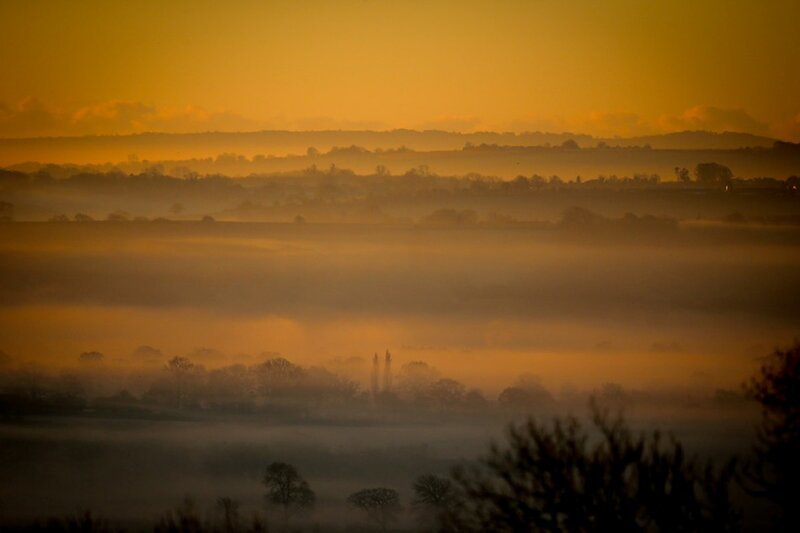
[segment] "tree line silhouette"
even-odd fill
[[[196,416],[207,414],[231,414],[291,418],[299,414],[324,416],[335,415],[346,418],[391,413],[412,416],[451,414],[482,415],[498,409],[505,412],[524,413],[537,408],[554,408],[560,403],[535,375],[523,374],[492,398],[481,391],[440,373],[436,368],[421,360],[408,361],[395,371],[389,369],[389,386],[365,388],[356,380],[347,377],[348,367],[338,373],[321,366],[302,366],[276,354],[256,364],[232,364],[210,369],[185,355],[168,358],[161,368],[154,367],[126,385],[130,388],[113,391],[107,386],[102,394],[92,388],[117,371],[104,363],[106,356],[98,351],[85,351],[78,356],[82,368],[68,372],[51,373],[8,365],[0,375],[0,419],[17,419],[29,416],[106,416],[118,418],[146,418]],[[651,404],[661,402],[671,391],[645,391],[627,390],[615,383],[607,383],[591,393],[604,403],[625,404]],[[744,401],[744,394],[734,391],[718,390],[714,396],[700,394],[694,401],[708,401],[710,405],[731,404]],[[146,346],[137,349],[136,354],[155,364],[165,357],[159,350]],[[356,358],[353,366],[364,362]]]
[[[232,218],[252,216],[280,208],[330,208],[334,206],[373,207],[400,200],[433,201],[511,196],[532,199],[546,192],[643,191],[650,196],[658,192],[672,196],[683,191],[690,196],[698,192],[741,190],[770,199],[780,194],[797,194],[800,176],[741,178],[727,165],[711,161],[698,163],[692,168],[674,167],[674,176],[666,178],[655,173],[637,172],[629,175],[605,174],[590,176],[529,173],[506,179],[474,172],[461,175],[438,175],[423,163],[393,175],[382,163],[371,172],[361,174],[333,165],[320,169],[315,164],[300,170],[232,177],[216,173],[201,175],[181,165],[169,170],[162,165],[153,165],[135,172],[124,172],[118,168],[99,170],[51,165],[34,172],[0,169],[0,221],[8,222],[26,217],[14,203],[23,205],[32,198],[50,206],[52,222],[133,221],[166,221],[170,219],[198,219],[207,212]],[[81,211],[69,213],[64,211],[70,203],[58,200],[80,194],[85,201]],[[131,213],[132,205],[141,210],[142,201],[146,203],[148,213]],[[707,198],[705,202],[715,202],[718,198]]]

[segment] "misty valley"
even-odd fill
[[[662,181],[655,175],[584,180],[522,176],[507,181],[478,175],[441,177],[424,166],[394,177],[383,169],[364,175],[332,166],[248,177],[166,175],[157,167],[133,174],[51,166],[25,172],[5,169],[0,174],[4,219],[0,226],[0,315],[1,519],[11,527],[185,531],[196,530],[485,530],[489,522],[456,496],[482,494],[486,480],[468,470],[485,458],[492,466],[490,443],[509,446],[548,437],[561,462],[581,459],[568,451],[589,445],[594,462],[568,467],[590,485],[597,468],[612,468],[617,445],[640,458],[626,467],[649,477],[667,462],[687,479],[705,479],[696,528],[717,527],[720,501],[738,511],[724,514],[750,530],[769,522],[771,506],[732,480],[735,464],[750,462],[761,411],[748,384],[773,349],[791,342],[800,316],[800,206],[797,179],[735,178],[723,164],[674,169],[678,180]],[[700,477],[707,460],[714,464],[713,477]],[[561,463],[538,456],[544,471]],[[506,433],[508,424],[518,424],[516,441]],[[678,440],[650,441],[654,431]],[[719,501],[717,485],[731,495]],[[542,426],[524,426],[529,415]]]
[[[134,2],[0,0],[0,532],[112,533],[723,533],[800,532],[800,44],[798,0],[569,0],[439,0],[432,2],[384,0],[138,0]]]

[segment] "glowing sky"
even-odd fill
[[[736,0],[668,1],[598,0],[451,1],[332,1],[238,2],[160,1],[114,2],[22,1],[4,0],[0,5],[0,135],[115,133],[149,130],[171,131],[341,128],[437,128],[453,130],[570,130],[605,135],[626,135],[687,129],[740,130],[798,140],[800,136],[800,3],[795,0],[745,1]]]

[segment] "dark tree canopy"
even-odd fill
[[[428,474],[420,476],[415,480],[413,487],[415,495],[413,506],[444,506],[450,503],[454,499],[455,493],[455,489],[450,479]]]
[[[689,171],[686,167],[675,167],[674,170],[677,180],[682,183],[688,183],[691,181]]]
[[[387,488],[371,488],[367,489],[363,489],[350,495],[347,500],[349,504],[364,511],[369,519],[378,525],[382,530],[386,530],[387,525],[396,520],[398,515],[402,509],[397,491]]]
[[[713,162],[708,163],[700,163],[695,166],[695,176],[698,182],[709,184],[720,184],[724,185],[730,183],[733,177],[731,169],[726,166]]]
[[[315,494],[308,484],[300,475],[294,466],[283,462],[273,462],[267,468],[262,482],[267,490],[266,498],[268,505],[280,507],[283,512],[284,519],[288,520],[292,513],[313,508],[315,501]]]
[[[730,504],[727,491],[736,470],[733,461],[717,472],[710,464],[703,468],[685,456],[682,446],[673,438],[665,445],[657,432],[649,437],[634,435],[620,417],[611,421],[606,414],[595,412],[594,424],[600,436],[591,437],[576,418],[556,419],[550,428],[529,419],[527,423],[509,428],[507,445],[494,445],[477,466],[455,470],[454,476],[460,495],[458,504],[444,518],[444,531],[570,531],[725,531],[738,529],[738,516]]]
[[[173,373],[177,374],[181,374],[190,372],[195,369],[195,365],[187,357],[176,356],[169,360],[167,364],[167,370]]]
[[[750,381],[746,388],[751,397],[760,403],[762,408],[762,418],[758,433],[758,442],[754,451],[755,461],[747,470],[748,487],[755,493],[765,497],[779,506],[783,512],[783,525],[787,530],[800,531],[800,459],[800,365],[800,341],[796,341],[793,346],[785,350],[777,349],[763,361],[759,374]]]
[[[573,139],[566,139],[560,146],[564,149],[576,150],[580,149],[580,147],[577,142]]]
[[[412,506],[421,524],[430,527],[437,526],[442,515],[451,511],[456,502],[457,496],[456,488],[451,479],[429,474],[420,476],[416,479],[413,485],[414,497]]]

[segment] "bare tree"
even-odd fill
[[[275,357],[268,360],[254,368],[257,377],[258,389],[261,394],[268,398],[274,398],[285,393],[298,385],[306,375],[304,369],[282,357]]]
[[[391,354],[387,348],[385,353],[384,364],[383,389],[381,390],[385,393],[390,392],[392,387],[392,358]]]
[[[415,498],[412,502],[412,507],[416,513],[421,526],[433,529],[438,529],[441,515],[451,511],[456,502],[457,496],[456,487],[449,478],[428,474],[417,477],[413,485]]]
[[[109,525],[107,521],[96,516],[88,509],[80,511],[74,515],[61,520],[53,518],[47,520],[43,529],[37,525],[23,531],[34,530],[38,531],[42,529],[50,531],[76,532],[89,533],[109,533],[116,530]]]
[[[433,403],[441,407],[452,407],[460,405],[463,401],[466,394],[466,387],[458,381],[447,378],[436,381],[430,388],[428,394]]]
[[[379,380],[380,366],[377,351],[373,357],[372,369],[371,374],[371,393],[374,400],[378,396],[379,388]]]
[[[460,468],[453,473],[459,495],[458,503],[444,517],[444,531],[684,531],[729,531],[738,529],[738,515],[733,509],[728,498],[728,488],[735,473],[735,463],[731,461],[717,472],[710,463],[703,468],[687,457],[680,443],[673,439],[666,446],[657,432],[650,437],[634,436],[621,418],[610,419],[607,414],[595,410],[593,422],[601,437],[593,442],[576,418],[556,419],[550,429],[530,419],[520,426],[511,425],[508,432],[508,442],[505,446],[493,445],[487,455],[471,468]]]
[[[315,494],[293,465],[281,462],[273,462],[267,468],[262,481],[267,490],[266,498],[268,505],[281,507],[284,521],[288,521],[293,513],[301,511],[310,510],[315,505]]]
[[[760,371],[746,386],[747,393],[762,405],[762,417],[758,432],[758,441],[754,451],[755,461],[746,468],[746,486],[750,491],[771,501],[780,507],[783,515],[781,520],[782,528],[788,531],[800,531],[800,461],[798,455],[800,448],[800,341],[796,341],[793,346],[785,350],[777,349],[763,361]]]
[[[364,511],[369,519],[380,527],[382,531],[386,531],[388,524],[397,520],[397,516],[402,510],[397,491],[387,488],[370,488],[361,490],[350,495],[347,500],[351,505]]]
[[[679,182],[685,184],[691,182],[690,174],[688,169],[684,167],[675,167],[674,172],[676,177]]]

